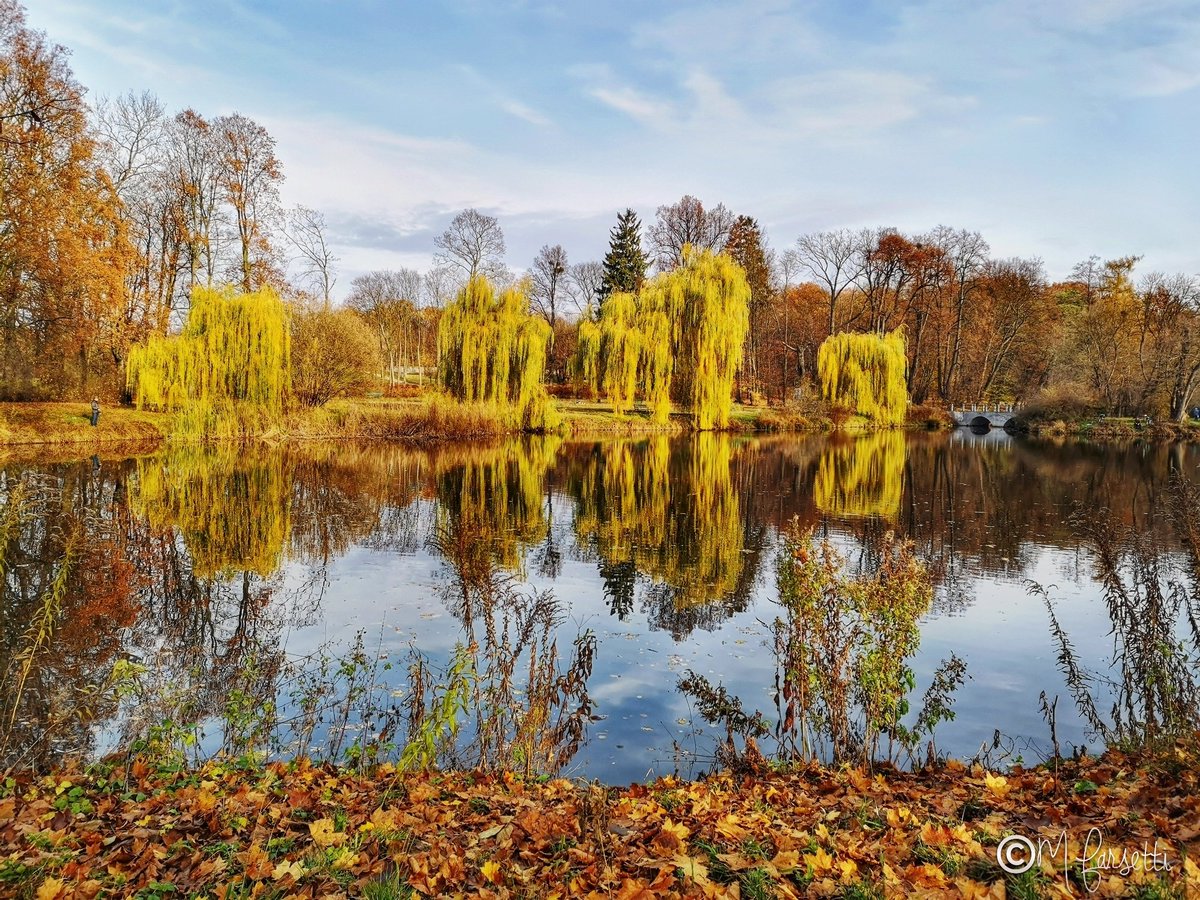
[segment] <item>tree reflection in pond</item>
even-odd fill
[[[832,442],[819,459],[813,490],[817,507],[821,512],[838,517],[881,517],[890,521],[895,519],[900,509],[903,489],[906,456],[905,433],[895,430],[875,431],[846,442]]]
[[[734,488],[735,441],[726,434],[702,433],[683,441],[659,435],[638,441],[622,440],[598,443],[571,458],[566,482],[575,500],[574,528],[578,544],[594,552],[612,613],[623,620],[632,613],[639,577],[651,582],[644,593],[642,607],[654,627],[667,630],[680,640],[696,627],[710,628],[748,604],[765,531],[745,523],[746,510]]]

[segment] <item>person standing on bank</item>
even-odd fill
[[[91,416],[90,423],[92,427],[97,427],[100,414],[100,404],[98,398],[94,397],[91,404]]]

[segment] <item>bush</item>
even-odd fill
[[[1050,387],[1041,391],[1028,402],[1021,411],[1020,417],[1031,423],[1039,424],[1062,420],[1068,421],[1088,418],[1102,411],[1093,398],[1066,387]]]
[[[376,337],[357,313],[350,310],[297,310],[292,317],[292,384],[294,396],[308,406],[322,406],[334,397],[362,395],[375,383],[375,374],[381,367],[380,353]]]

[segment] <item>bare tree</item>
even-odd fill
[[[294,260],[301,264],[300,277],[313,288],[313,293],[320,297],[325,308],[330,308],[332,290],[336,280],[334,268],[338,258],[333,253],[326,239],[327,224],[324,215],[316,210],[302,206],[298,206],[288,212],[284,229],[285,236],[296,252]]]
[[[446,265],[438,265],[429,270],[423,277],[422,294],[428,306],[439,308],[444,307],[454,296],[461,287],[463,281],[457,269]]]
[[[455,216],[447,230],[433,241],[438,250],[434,258],[438,264],[454,267],[462,271],[468,279],[480,274],[492,276],[504,270],[503,259],[506,249],[503,233],[496,218],[481,213],[475,209],[466,209]]]
[[[160,100],[150,92],[130,93],[114,98],[100,98],[95,113],[95,127],[98,138],[98,154],[120,200],[120,213],[137,256],[126,277],[125,321],[131,336],[168,327],[176,298],[177,281],[186,263],[185,198],[179,190],[178,161],[173,151],[172,132],[175,126]]]
[[[150,90],[137,94],[131,92],[116,98],[102,97],[97,104],[94,120],[99,140],[100,157],[119,195],[124,199],[130,191],[150,180],[161,165],[165,151],[167,120],[164,104]]]
[[[187,284],[183,285],[184,300],[179,306],[184,306],[192,288],[199,283],[211,284],[216,276],[216,266],[221,247],[221,214],[220,151],[212,125],[197,112],[189,108],[177,114],[170,129],[171,151],[170,190],[182,199],[181,220],[186,253]]]
[[[597,260],[573,264],[569,268],[562,287],[566,297],[579,316],[584,316],[594,309],[603,283],[605,274],[603,264]]]
[[[267,281],[271,264],[270,225],[278,207],[278,184],[284,179],[280,164],[275,155],[275,141],[263,126],[244,116],[236,113],[218,118],[213,124],[221,152],[221,179],[225,200],[233,210],[240,247],[240,259],[237,268],[244,290],[249,292]]]
[[[832,335],[836,329],[836,312],[838,301],[843,293],[862,273],[872,242],[871,232],[842,229],[803,235],[797,240],[796,259],[800,267],[811,275],[815,282],[823,288],[828,298],[828,334]]]
[[[559,319],[558,311],[569,272],[567,254],[562,245],[544,245],[534,260],[530,273],[531,281],[530,297],[533,308],[546,319],[552,328],[556,325]]]
[[[394,386],[402,369],[413,365],[420,366],[424,318],[420,315],[419,306],[424,282],[419,272],[409,269],[373,271],[357,277],[353,281],[346,305],[358,312],[373,329],[378,338],[387,378]]]
[[[690,195],[686,195],[678,202],[669,206],[659,206],[655,225],[650,229],[649,240],[656,264],[661,272],[677,268],[682,262],[683,247],[690,245],[693,249],[717,252],[724,247],[735,220],[734,216],[722,203],[707,211],[700,200]]]
[[[939,390],[942,398],[948,400],[952,397],[963,352],[963,335],[971,301],[982,285],[991,248],[980,233],[939,225],[925,238],[925,242],[941,249],[952,268],[951,329],[948,356],[939,367]]]

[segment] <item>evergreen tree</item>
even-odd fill
[[[626,209],[618,218],[617,224],[610,232],[610,246],[603,261],[604,274],[598,293],[601,304],[614,292],[637,294],[645,281],[648,261],[642,246],[640,221],[633,209]]]

